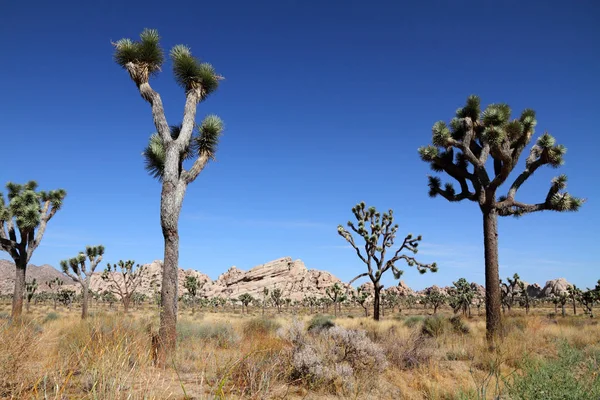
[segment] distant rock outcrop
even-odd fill
[[[50,290],[45,283],[56,278],[63,280],[65,285],[69,286],[76,284],[73,280],[61,272],[51,266],[46,264],[39,266],[29,264],[26,271],[26,280],[29,281],[35,279],[38,283],[38,291],[42,292]],[[15,266],[11,261],[0,259],[0,294],[12,294],[14,290]]]
[[[541,297],[559,296],[564,293],[567,293],[567,288],[572,285],[564,278],[559,278],[553,280],[547,281],[544,287],[541,291]]]

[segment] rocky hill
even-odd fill
[[[329,272],[307,269],[302,260],[293,260],[288,256],[252,268],[246,272],[234,266],[219,276],[214,282],[207,275],[192,269],[184,270],[179,268],[179,294],[186,293],[183,284],[187,276],[196,276],[200,282],[204,283],[201,293],[210,297],[219,296],[227,298],[237,297],[244,293],[249,293],[256,297],[261,297],[265,287],[271,290],[275,288],[282,289],[284,297],[299,300],[306,296],[325,297],[325,288],[342,281]],[[27,280],[35,278],[39,283],[39,291],[49,290],[44,283],[58,277],[65,282],[65,286],[79,291],[78,285],[67,276],[49,265],[36,266],[29,265],[27,271]],[[157,260],[145,265],[146,269],[138,291],[149,296],[159,289],[162,278],[162,260]],[[563,278],[547,281],[543,288],[537,284],[525,284],[530,297],[544,297],[557,296],[565,292],[570,284]],[[12,293],[14,286],[14,264],[6,260],[0,260],[0,294]],[[423,296],[429,288],[419,291],[414,291],[401,280],[397,285],[387,287],[385,291],[392,291],[401,296],[412,295]],[[101,271],[92,275],[91,289],[95,291],[104,291],[107,287],[107,283],[101,280]],[[473,282],[472,287],[484,297],[485,287]],[[369,292],[373,291],[372,283],[368,282],[362,285],[363,289]],[[436,288],[447,293],[448,287]]]

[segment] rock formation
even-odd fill
[[[564,278],[559,278],[553,280],[547,281],[544,287],[541,292],[541,297],[559,296],[562,294],[567,292],[567,287],[572,285]]]

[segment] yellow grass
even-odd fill
[[[397,313],[378,323],[360,316],[362,310],[351,310],[335,320],[336,324],[349,329],[365,330],[369,338],[379,344],[386,353],[389,365],[381,377],[371,376],[361,379],[370,385],[357,385],[351,396],[338,387],[309,387],[299,380],[292,379],[290,344],[276,333],[277,326],[286,327],[295,319],[308,323],[311,315],[270,314],[266,326],[260,319],[260,310],[253,315],[182,310],[180,317],[182,339],[170,368],[163,370],[152,366],[150,334],[157,329],[157,311],[150,308],[125,315],[116,311],[96,310],[88,321],[80,321],[78,310],[58,309],[56,319],[47,316],[54,312],[51,307],[36,304],[20,323],[11,323],[5,318],[10,308],[5,304],[0,306],[0,392],[0,398],[29,399],[193,399],[235,398],[320,399],[347,397],[393,399],[447,399],[492,398],[504,390],[504,380],[519,372],[525,359],[550,359],[557,355],[557,344],[561,339],[578,349],[600,349],[600,327],[586,316],[548,318],[544,312],[528,316],[516,312],[505,318],[503,344],[494,352],[488,352],[485,341],[485,319],[479,315],[465,321],[470,333],[461,334],[449,329],[435,338],[422,338],[419,324],[410,328]],[[412,315],[425,310],[412,310]]]

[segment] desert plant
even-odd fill
[[[433,308],[433,313],[436,314],[439,307],[446,303],[448,297],[443,293],[436,287],[431,287],[426,290],[425,295],[425,300],[426,304],[430,304]]]
[[[582,292],[579,298],[580,302],[584,308],[585,313],[589,314],[591,319],[594,317],[593,312],[593,307],[596,302],[600,301],[600,280],[599,280],[594,289],[587,289],[586,291]]]
[[[58,301],[70,310],[76,294],[74,290],[65,288],[61,288],[58,292]]]
[[[184,283],[184,288],[185,288],[190,299],[192,304],[192,314],[195,310],[196,301],[198,293],[203,287],[205,283],[200,281],[196,276],[186,276]]]
[[[537,121],[533,110],[527,109],[522,112],[520,118],[511,120],[511,110],[507,104],[491,104],[482,112],[480,106],[480,98],[474,95],[468,97],[466,105],[458,109],[449,126],[443,121],[435,122],[432,131],[432,145],[422,147],[418,150],[422,160],[429,163],[435,172],[445,172],[458,182],[461,191],[457,193],[450,182],[442,188],[440,177],[429,176],[429,196],[434,197],[440,195],[450,202],[458,202],[466,199],[478,203],[483,216],[485,261],[486,313],[486,328],[488,344],[493,347],[501,326],[501,303],[498,262],[498,216],[519,216],[543,210],[564,211],[577,211],[585,201],[563,192],[568,178],[564,174],[554,178],[544,200],[536,204],[523,203],[515,198],[519,189],[539,167],[546,165],[557,167],[563,164],[566,147],[555,144],[555,139],[547,133],[543,134],[531,149],[523,170],[511,184],[506,196],[497,197],[498,188],[507,181],[510,174],[517,166],[521,154],[532,138]],[[485,164],[493,159],[493,174],[489,172]]]
[[[3,194],[0,192],[0,250],[7,252],[14,261],[16,270],[11,314],[12,318],[18,318],[22,313],[26,276],[26,268],[34,252],[40,244],[46,229],[47,224],[61,207],[67,192],[61,189],[50,191],[36,191],[38,185],[34,180],[22,185],[10,182],[6,184],[8,204],[6,204]]]
[[[89,294],[89,288],[92,274],[93,274],[97,266],[101,261],[105,250],[104,246],[99,245],[97,246],[86,246],[86,251],[81,253],[77,256],[60,262],[63,272],[80,285],[82,292],[82,312],[81,316],[83,320],[88,317]],[[89,260],[89,270],[86,265],[86,259]]]
[[[447,322],[443,317],[436,315],[434,316],[430,316],[425,318],[422,325],[421,329],[421,333],[426,336],[433,337],[437,337],[443,334],[446,330]]]
[[[60,291],[64,283],[65,282],[60,279],[58,277],[46,282],[46,284],[51,291],[52,293],[53,305],[55,311],[57,307],[58,298],[58,294]]]
[[[573,311],[573,315],[576,315],[576,304],[581,296],[582,295],[582,291],[574,285],[569,285],[567,288],[567,292],[568,296],[572,303]]]
[[[178,222],[184,196],[187,186],[194,181],[210,160],[214,159],[219,138],[224,127],[220,119],[213,115],[207,116],[199,126],[195,124],[197,105],[217,89],[221,78],[210,64],[202,63],[192,55],[190,49],[183,45],[175,45],[170,52],[175,80],[184,89],[186,98],[182,125],[170,127],[166,119],[161,97],[149,84],[149,77],[159,73],[164,59],[163,51],[159,44],[159,36],[156,30],[146,29],[141,33],[139,41],[122,39],[114,43],[115,49],[114,58],[117,64],[126,70],[136,85],[143,99],[151,105],[154,123],[157,133],[151,136],[149,143],[144,152],[147,171],[162,182],[160,217],[165,246],[163,272],[158,349],[158,363],[164,367],[168,355],[173,354],[176,343],[179,240]],[[195,158],[192,166],[188,170],[183,167],[184,160]],[[199,134],[193,135],[195,126]]]
[[[521,298],[524,306],[526,310],[526,314],[530,314],[529,313],[531,302],[531,300],[525,284],[523,281],[519,281],[518,283],[520,291]]]
[[[353,300],[360,305],[363,309],[365,313],[365,317],[369,317],[368,310],[368,300],[370,295],[367,291],[360,287],[358,287],[355,292],[351,292],[353,297]]]
[[[416,254],[418,245],[421,240],[421,236],[414,237],[409,233],[405,238],[402,244],[394,253],[390,260],[385,258],[387,250],[394,246],[398,225],[394,224],[393,209],[381,214],[373,207],[366,207],[366,203],[362,202],[351,209],[358,222],[357,227],[350,220],[347,224],[349,228],[364,239],[364,253],[356,244],[352,235],[340,224],[337,229],[338,234],[344,238],[355,250],[359,258],[367,266],[367,272],[359,274],[348,283],[348,288],[356,280],[363,277],[369,277],[374,286],[374,320],[380,320],[380,298],[383,287],[380,281],[384,273],[391,269],[396,280],[400,279],[403,272],[395,265],[397,261],[403,260],[410,266],[415,266],[420,273],[425,273],[428,269],[432,272],[437,272],[437,265],[420,263],[413,257],[401,253],[404,249]]]
[[[25,288],[26,292],[26,310],[28,314],[30,310],[30,305],[31,301],[35,294],[38,288],[38,284],[36,279],[34,278],[32,281],[26,282]]]
[[[106,290],[112,293],[119,298],[123,305],[125,312],[128,312],[132,298],[142,280],[146,267],[145,265],[135,264],[135,261],[131,260],[124,261],[120,260],[119,262],[112,265],[107,262],[107,266],[101,276],[102,278],[108,285]]]
[[[317,333],[321,331],[329,329],[335,326],[331,316],[325,315],[315,315],[309,322],[307,328],[308,332]]]
[[[462,310],[462,314],[470,316],[470,308],[475,294],[473,289],[465,278],[461,278],[453,283],[453,287],[449,289],[450,301],[450,305],[453,309],[455,314]]]
[[[501,300],[502,308],[506,307],[510,313],[513,306],[515,299],[521,294],[520,290],[521,288],[520,283],[522,283],[518,274],[514,273],[512,280],[509,276],[507,279],[507,283],[505,283],[501,280],[499,281],[500,283]]]
[[[331,300],[333,304],[334,312],[334,316],[337,316],[338,308],[339,307],[341,312],[341,304],[347,297],[342,288],[338,283],[334,283],[334,284],[326,288],[326,294]]]
[[[274,288],[270,293],[270,298],[273,303],[273,304],[277,309],[278,313],[281,313],[281,308],[284,303],[284,299],[282,296],[283,294],[281,289],[279,288]]]
[[[248,309],[249,305],[254,299],[254,297],[252,295],[248,293],[244,293],[238,297],[239,301],[242,303],[243,307],[245,307],[247,315],[249,313]]]

